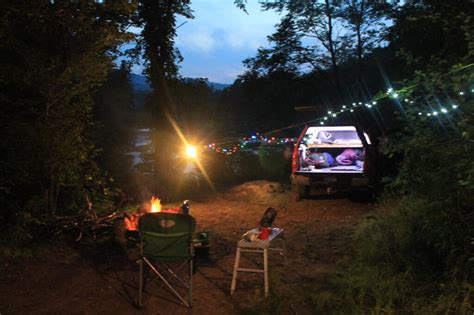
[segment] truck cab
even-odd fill
[[[313,188],[320,188],[327,192],[345,190],[351,190],[369,188],[369,181],[365,174],[366,166],[365,149],[363,143],[359,137],[354,126],[306,126],[298,139],[293,152],[291,181],[294,194],[297,199],[308,196]],[[370,145],[370,138],[364,133],[365,141]]]

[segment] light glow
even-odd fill
[[[188,145],[186,148],[186,154],[191,157],[194,158],[198,157],[197,156],[197,152],[196,147]]]
[[[151,211],[152,213],[161,212],[161,202],[159,198],[152,196],[151,203]]]

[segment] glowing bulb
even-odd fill
[[[438,114],[437,110],[436,112],[435,110],[433,113],[434,116],[437,116]]]
[[[333,111],[328,111],[328,114],[331,114],[332,112]]]
[[[448,112],[445,108],[441,108],[441,112],[446,113]]]
[[[354,112],[353,108],[352,110],[351,108],[350,112]]]
[[[417,114],[420,116],[423,114],[420,112]]]
[[[460,91],[462,92],[459,92],[459,95],[464,95],[464,92]]]
[[[341,107],[345,109],[346,107],[346,105],[344,105]]]
[[[198,157],[197,156],[197,151],[195,147],[193,146],[187,146],[186,150],[186,154],[191,157],[194,158]]]
[[[373,101],[372,104],[375,105],[378,103],[375,101]]]
[[[399,94],[398,93],[394,93],[393,96],[393,97],[398,98]]]
[[[458,105],[452,105],[453,110],[454,109],[458,108]]]
[[[324,120],[327,120],[329,118],[325,117],[324,116]]]
[[[321,121],[320,124],[323,125],[324,125],[324,122]]]
[[[337,117],[336,116],[335,112],[334,114],[332,114],[333,117]]]

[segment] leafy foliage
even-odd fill
[[[398,111],[398,128],[388,135],[383,150],[387,156],[399,156],[398,165],[399,171],[389,186],[394,196],[387,196],[385,200],[398,199],[389,203],[389,214],[382,214],[362,224],[356,239],[358,245],[356,258],[349,264],[339,280],[341,287],[346,289],[347,308],[379,313],[390,312],[436,313],[467,313],[472,311],[474,298],[471,284],[474,278],[474,257],[473,253],[474,228],[472,175],[474,147],[471,136],[474,124],[473,118],[474,102],[472,95],[460,95],[459,91],[473,88],[468,85],[473,79],[473,72],[469,65],[472,60],[472,35],[469,30],[473,27],[470,12],[465,14],[436,1],[425,1],[421,3],[403,6],[389,35],[397,39],[392,45],[405,44],[398,54],[412,65],[423,69],[416,72],[411,79],[404,82],[406,86],[413,86],[417,89],[406,89],[414,103]],[[458,38],[464,33],[457,49],[447,56],[445,50],[438,46],[421,51],[408,34],[427,25],[441,33]],[[456,104],[462,110],[457,114],[427,117],[420,117],[417,113],[428,109],[442,113],[441,108],[450,108]],[[451,45],[448,40],[444,45]],[[468,52],[464,47],[471,47]]]
[[[73,209],[78,195],[82,196],[89,183],[93,183],[100,175],[93,159],[97,152],[88,131],[92,123],[93,96],[96,90],[105,79],[112,65],[117,46],[131,38],[124,30],[134,6],[127,1],[108,2],[103,4],[94,2],[59,2],[41,1],[29,2],[3,1],[1,5],[1,24],[0,31],[2,38],[0,48],[2,73],[0,77],[0,98],[2,103],[0,114],[2,139],[0,146],[2,152],[1,163],[6,168],[1,181],[3,189],[0,199],[4,216],[11,217],[17,210],[29,205],[30,201],[43,199],[41,209],[53,214],[64,204]]]
[[[359,124],[371,131],[372,139],[380,137],[381,151],[385,160],[378,166],[385,172],[386,194],[381,200],[380,213],[368,218],[359,228],[354,243],[355,256],[342,264],[340,273],[331,285],[331,292],[315,293],[311,298],[314,308],[329,313],[470,313],[474,307],[473,281],[474,273],[473,157],[474,103],[472,92],[473,70],[473,1],[460,1],[456,7],[442,1],[413,1],[390,7],[375,2],[345,1],[333,3],[330,12],[322,1],[278,1],[264,4],[266,8],[289,12],[285,19],[291,18],[298,27],[298,31],[286,37],[291,42],[292,38],[301,39],[308,30],[323,44],[323,52],[312,52],[312,58],[329,57],[323,71],[302,75],[275,75],[272,67],[278,67],[278,61],[271,65],[276,50],[289,56],[300,51],[300,46],[293,50],[278,49],[281,45],[275,45],[269,50],[261,49],[255,58],[248,62],[249,70],[227,93],[239,96],[253,104],[265,104],[273,97],[274,103],[282,104],[289,98],[286,106],[318,105],[322,112],[355,99],[370,99],[375,92],[398,86],[408,87],[402,91],[413,103],[382,102],[379,112],[357,114],[351,123]],[[346,25],[348,54],[336,55],[336,61],[330,59],[328,13]],[[335,82],[334,64],[340,72],[342,90],[327,84],[329,74]],[[342,39],[333,38],[335,51],[341,53]],[[291,91],[285,97],[280,94],[285,92],[279,83],[285,81]],[[428,111],[437,111],[439,116],[418,115]],[[311,113],[304,113],[304,121],[312,119]],[[442,108],[449,110],[449,114],[444,114]]]
[[[276,32],[268,37],[268,41],[275,46],[270,49],[259,48],[255,57],[246,59],[242,62],[250,70],[241,77],[242,80],[249,76],[257,77],[281,73],[285,74],[290,78],[298,73],[301,64],[304,63],[305,52],[301,44],[301,34],[298,34],[294,19],[286,15],[277,26]]]

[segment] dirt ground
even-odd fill
[[[214,195],[200,201],[191,201],[191,212],[198,224],[197,231],[209,231],[211,244],[211,264],[205,266],[199,265],[194,279],[193,309],[184,308],[165,288],[150,287],[144,297],[145,306],[140,310],[136,306],[138,295],[138,265],[128,259],[119,246],[111,240],[97,244],[70,246],[56,245],[48,252],[38,257],[2,262],[0,269],[0,314],[211,314],[229,314],[275,312],[283,314],[300,314],[311,313],[311,293],[324,289],[328,276],[336,269],[336,262],[345,256],[350,256],[351,238],[357,223],[374,209],[372,203],[351,201],[344,196],[316,195],[296,203],[287,188],[276,183],[257,181],[238,186],[223,194]],[[272,242],[272,246],[283,246],[287,249],[284,257],[273,251],[269,258],[270,272],[270,298],[263,299],[263,276],[259,274],[242,274],[239,278],[236,293],[229,295],[236,244],[244,232],[256,226],[266,208],[272,206],[278,211],[275,225],[284,229],[284,235]],[[256,267],[262,265],[260,256],[248,254],[241,258],[246,267]]]

